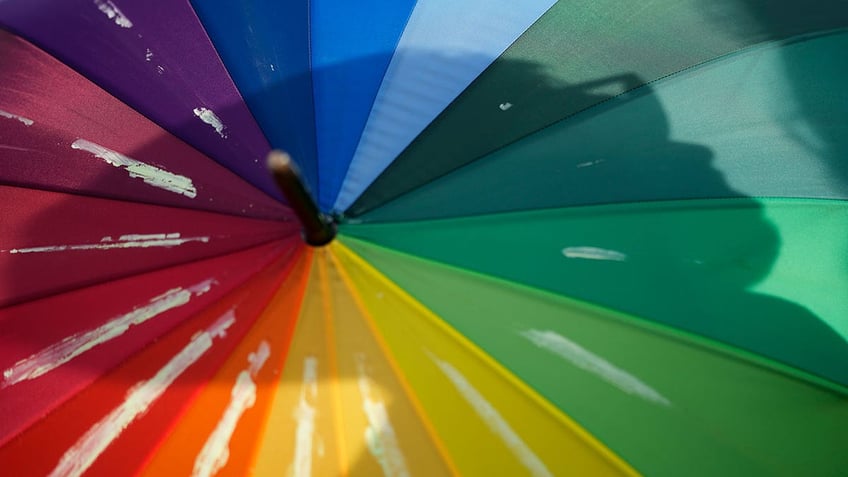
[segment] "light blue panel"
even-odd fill
[[[320,167],[319,204],[323,210],[329,209],[334,202],[355,150],[385,72],[415,4],[415,0],[364,0],[356,2],[341,0],[314,0],[311,4],[311,39],[317,146]]]
[[[358,196],[439,113],[446,107],[493,61],[546,11],[554,4],[555,0],[526,0],[522,1],[500,0],[420,0],[415,7],[382,83],[334,208],[337,212],[345,210]]]
[[[305,0],[280,1],[266,0],[244,0],[237,2],[218,0],[192,1],[193,7],[200,18],[223,62],[260,126],[273,147],[287,150],[299,165],[313,193],[317,194],[318,178],[315,138],[315,125],[309,49],[309,2]]]

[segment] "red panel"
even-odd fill
[[[256,401],[239,421],[237,429],[242,430],[247,420],[255,421],[250,428],[254,438],[258,428],[256,421],[261,419],[261,410],[271,396],[261,391],[267,387],[276,388],[273,384],[279,377],[280,364],[286,357],[305,289],[311,261],[311,251],[307,250],[293,268],[280,288],[260,317],[211,379],[214,384],[198,391],[190,406],[186,406],[183,413],[174,419],[167,433],[162,432],[162,420],[144,419],[133,431],[132,436],[116,442],[91,468],[93,475],[116,475],[122,473],[129,463],[132,470],[144,463],[158,460],[162,449],[181,440],[183,453],[167,464],[163,473],[159,474],[154,470],[152,475],[191,475],[191,467],[181,467],[187,460],[193,465],[196,455],[190,452],[197,449],[194,444],[205,441],[211,428],[221,420],[223,409],[216,397],[224,395],[224,405],[228,404],[232,398],[236,376],[251,365],[251,357],[255,363],[261,341],[265,341],[271,346],[267,359],[251,377],[258,387]],[[235,434],[230,441],[230,460],[247,460],[241,454],[250,454],[256,441],[246,440],[239,442]]]
[[[125,409],[127,399],[148,385],[199,340],[208,340],[209,346],[175,377],[157,397],[144,410],[125,423],[126,429],[114,438],[94,439],[107,445],[101,449],[107,454],[98,454],[96,460],[101,458],[116,462],[121,474],[128,475],[141,464],[146,455],[191,402],[196,393],[205,387],[220,385],[211,378],[251,327],[285,277],[302,261],[284,257],[245,284],[195,317],[179,325],[176,329],[88,387],[82,392],[0,449],[0,469],[11,470],[14,475],[44,475],[55,468],[67,451],[75,448],[87,434],[106,418],[115,416],[116,410]],[[78,454],[74,462],[80,462],[84,457]],[[226,328],[221,323],[230,323]]]
[[[285,242],[269,244],[245,251],[136,276],[74,291],[0,310],[0,370],[5,372],[0,378],[0,440],[1,445],[114,367],[179,324],[221,298],[282,254],[289,255],[300,246],[300,241],[290,239]]]
[[[0,236],[0,306],[6,305],[168,266],[236,251],[269,241],[298,235],[298,225],[292,222],[265,221],[205,212],[156,206],[5,186],[0,186],[0,218],[2,225]]]
[[[215,211],[262,218],[292,217],[289,210],[223,167],[175,137],[46,53],[12,34],[0,31],[0,109],[0,154],[0,183],[120,199]],[[186,193],[168,190],[150,183],[139,177],[154,170],[165,171],[192,181]],[[145,164],[134,168],[110,163],[92,152],[98,150],[92,144],[118,153]],[[140,51],[138,60],[144,62],[144,51]],[[188,116],[200,122],[189,109]],[[104,44],[104,55],[112,54]],[[255,157],[254,161],[264,161],[264,157]]]
[[[252,456],[257,449],[256,440],[261,435],[265,418],[279,379],[279,375],[288,352],[307,282],[307,267],[301,267],[302,272],[294,274],[270,303],[263,314],[216,374],[214,380],[216,384],[200,391],[192,406],[182,415],[169,434],[162,441],[143,473],[148,476],[171,475],[191,475],[197,459],[212,435],[218,430],[227,445],[226,464],[216,474],[241,476],[248,475]],[[121,469],[120,462],[115,462],[109,467],[105,458],[91,469],[100,470],[103,475],[113,474]],[[232,434],[228,433],[225,416],[229,414],[237,416]],[[213,450],[210,455],[222,455]]]

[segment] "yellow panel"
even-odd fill
[[[343,272],[343,278],[356,289],[356,296],[379,331],[451,455],[460,473],[467,476],[520,475],[636,475],[635,471],[553,406],[347,248],[337,242],[330,247]]]
[[[273,404],[255,472],[259,475],[321,476],[326,475],[377,476],[382,475],[402,476],[407,475],[438,476],[454,473],[422,419],[384,352],[357,307],[324,248],[315,250],[315,262],[293,342]]]
[[[330,370],[326,364],[331,362],[328,350],[317,266],[313,263],[303,303],[284,368],[280,378],[256,461],[255,474],[260,476],[281,475],[303,476],[316,475],[346,475],[345,459],[340,458],[344,452],[335,436],[341,436],[334,408],[335,403],[331,390]]]

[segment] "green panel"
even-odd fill
[[[848,381],[848,239],[848,201],[765,199],[760,203],[747,199],[663,202],[601,206],[489,215],[473,218],[386,224],[345,225],[341,233],[405,252],[588,301],[709,337],[771,358],[846,385]],[[792,291],[781,296],[768,294],[782,289]]]
[[[579,116],[558,123],[404,195],[358,218],[364,221],[385,221],[451,217],[518,210],[633,201],[733,197],[787,197],[848,198],[848,93],[844,90],[848,75],[848,31],[843,31],[754,47],[683,72],[604,103]],[[796,91],[795,83],[804,84],[804,92]]]
[[[623,2],[612,0],[561,0],[519,39],[458,98],[378,179],[346,213],[354,217],[403,193],[487,154],[526,135],[631,89],[700,63],[757,43],[848,26],[848,3],[838,0],[803,2],[784,0],[660,0],[637,2]]]
[[[342,239],[377,268],[573,418],[645,475],[696,475],[840,475],[848,466],[845,444],[848,440],[848,394],[819,387],[757,364],[736,353],[635,319],[553,295],[429,262],[349,239]]]

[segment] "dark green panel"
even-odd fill
[[[420,256],[584,300],[718,340],[771,358],[846,385],[848,381],[848,229],[848,202],[816,200],[732,200],[663,202],[564,209],[492,215],[472,218],[385,224],[342,225],[343,234]]]
[[[848,26],[848,3],[840,0],[825,0],[813,2],[753,0],[682,1],[668,0],[623,3],[611,0],[563,1],[559,2],[515,43],[460,96],[377,180],[346,213],[350,216],[357,216],[403,193],[485,155],[524,136],[643,84],[717,57],[760,42],[791,37],[800,34]]]
[[[848,198],[848,53],[848,30],[755,46],[664,79],[604,103],[579,116],[555,124],[400,197],[357,218],[369,222],[467,216],[476,214],[604,203],[726,197],[789,197]],[[804,92],[797,91],[796,82],[804,84]]]
[[[848,442],[848,399],[843,389],[827,390],[755,362],[715,344],[685,336],[629,317],[557,296],[429,262],[349,239],[343,241],[396,283],[531,386],[645,475],[704,475],[839,475],[848,465],[843,443]]]

